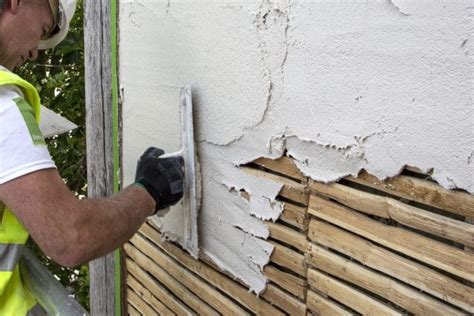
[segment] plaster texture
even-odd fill
[[[433,171],[433,178],[446,188],[458,188],[474,193],[473,38],[474,5],[472,1],[304,1],[156,1],[122,0],[120,4],[120,78],[123,102],[123,153],[125,183],[132,182],[137,157],[150,145],[160,146],[171,152],[179,149],[180,135],[178,113],[179,88],[189,83],[194,93],[196,129],[203,181],[203,202],[199,221],[201,255],[210,257],[222,268],[247,283],[252,291],[259,293],[264,289],[266,281],[261,271],[272,253],[272,246],[264,240],[269,234],[263,220],[277,220],[283,206],[274,200],[282,186],[267,180],[258,179],[241,171],[238,167],[259,157],[277,158],[284,154],[293,157],[304,174],[318,181],[331,182],[364,169],[380,178],[396,176],[405,165]],[[157,221],[169,238],[180,241],[180,236],[175,234],[182,215],[182,207],[178,206],[164,218]],[[241,195],[242,190],[250,194],[250,200]]]

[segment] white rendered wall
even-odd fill
[[[474,193],[473,38],[474,1],[405,1],[401,0],[343,1],[158,1],[121,0],[120,5],[120,78],[123,101],[124,174],[126,183],[132,182],[137,157],[150,145],[163,147],[169,151],[178,149],[180,136],[177,107],[179,88],[188,83],[193,87],[196,110],[196,121],[203,180],[203,201],[200,220],[200,249],[224,269],[246,282],[254,292],[260,292],[266,284],[261,269],[268,261],[273,247],[264,241],[269,232],[262,220],[276,220],[281,212],[281,204],[273,202],[281,186],[242,173],[237,166],[263,156],[276,158],[287,152],[306,175],[323,182],[335,181],[349,174],[356,175],[363,168],[381,178],[396,176],[405,165],[415,166],[424,170],[433,169],[433,177],[446,188],[459,188]],[[173,239],[174,227],[182,215],[179,206],[160,223]],[[238,194],[241,188],[251,194],[250,203]]]

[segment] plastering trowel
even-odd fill
[[[184,249],[188,251],[194,258],[198,258],[199,249],[198,242],[198,214],[201,202],[201,178],[199,164],[195,147],[194,136],[193,110],[191,88],[187,86],[182,89],[180,97],[180,111],[181,133],[181,150],[173,153],[166,154],[161,156],[163,158],[177,156],[181,156],[184,160],[184,178],[183,205],[184,210],[182,223],[183,240],[180,242]]]

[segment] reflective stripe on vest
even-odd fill
[[[27,290],[22,283],[19,271],[18,262],[20,256],[23,248],[28,238],[28,232],[16,217],[13,212],[0,201],[0,287],[0,315],[26,315],[29,309],[34,306],[35,300]],[[38,92],[32,85],[11,72],[0,70],[0,86],[16,86],[22,91],[24,98],[33,109],[36,121],[38,124],[40,119],[40,100]]]

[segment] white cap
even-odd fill
[[[72,19],[74,15],[76,8],[76,0],[59,0],[58,11],[58,23],[56,28],[56,32],[52,34],[49,38],[39,41],[38,49],[43,50],[52,48],[59,44],[66,36],[69,30],[69,26]]]

